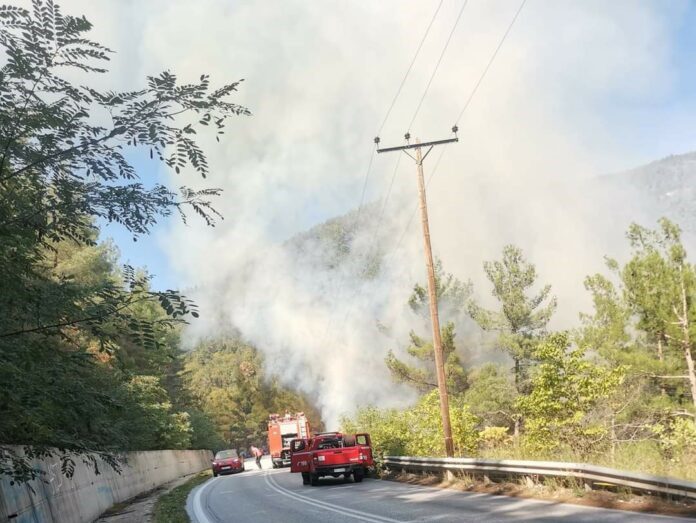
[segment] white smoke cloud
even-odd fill
[[[133,80],[169,67],[186,79],[208,72],[216,82],[246,78],[236,99],[255,114],[234,122],[221,146],[206,140],[212,174],[209,184],[226,189],[218,207],[227,219],[214,229],[173,223],[163,240],[184,286],[194,287],[204,315],[188,332],[193,339],[234,325],[265,353],[269,370],[316,398],[329,425],[361,403],[400,404],[413,399],[406,389],[392,384],[383,363],[386,350],[403,343],[415,319],[404,304],[414,281],[424,281],[422,246],[417,216],[378,280],[363,283],[325,271],[308,269],[280,246],[284,240],[312,225],[358,207],[372,139],[437,2],[250,1],[173,0],[69,2],[65,9],[88,14],[108,44],[119,51],[112,64],[119,86],[134,87]],[[611,211],[619,202],[602,200],[602,194],[583,197],[581,187],[590,176],[631,166],[647,152],[626,152],[620,122],[605,118],[605,109],[618,99],[640,102],[658,93],[669,93],[673,80],[670,33],[686,4],[626,1],[545,2],[530,0],[460,125],[460,143],[448,147],[428,191],[434,250],[449,271],[474,281],[476,294],[484,301],[490,299],[481,261],[497,258],[506,242],[520,245],[537,266],[541,282],[551,282],[560,304],[555,326],[569,325],[589,302],[582,288],[582,277],[601,268],[603,254],[619,254],[625,217],[639,214],[629,201],[620,220]],[[411,133],[425,140],[445,137],[517,7],[518,1],[470,1]],[[447,0],[382,135],[382,144],[400,143],[461,3]],[[390,253],[413,211],[416,197],[415,168],[407,157],[403,157],[380,231]],[[389,186],[395,155],[376,156],[368,185],[367,202],[382,198]],[[433,151],[426,165],[426,176],[433,170],[440,151]],[[376,329],[376,319],[390,327],[393,339]],[[358,241],[369,244],[374,231]],[[200,185],[186,174],[186,184]]]

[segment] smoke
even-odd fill
[[[191,287],[204,315],[186,333],[192,340],[234,327],[265,353],[268,369],[318,402],[329,428],[359,404],[401,405],[413,399],[407,388],[392,383],[384,365],[386,350],[405,346],[409,329],[419,322],[405,304],[414,283],[425,278],[418,216],[407,226],[416,206],[415,167],[407,156],[400,159],[389,201],[384,201],[398,158],[379,154],[373,161],[364,202],[376,202],[361,213],[351,256],[343,265],[326,269],[326,245],[308,240],[300,253],[283,242],[325,220],[358,208],[374,135],[437,2],[313,2],[308,0],[215,2],[209,1],[112,2],[75,2],[118,52],[113,69],[120,85],[169,67],[185,78],[207,73],[220,82],[246,78],[235,101],[248,106],[255,116],[234,121],[221,145],[204,140],[212,171],[210,184],[226,190],[217,207],[227,219],[212,230],[199,223],[172,223],[159,239],[186,287]],[[518,244],[538,269],[540,283],[551,283],[560,303],[554,327],[571,326],[590,302],[582,287],[583,276],[602,269],[603,254],[620,255],[624,246],[622,235],[631,219],[641,219],[642,202],[586,189],[588,180],[597,173],[618,171],[645,160],[651,151],[631,151],[623,121],[610,110],[617,100],[638,103],[668,94],[674,81],[671,33],[685,7],[685,3],[529,1],[459,127],[460,143],[433,151],[426,161],[426,176],[433,175],[428,191],[434,252],[447,270],[463,280],[472,278],[477,299],[490,304],[490,288],[483,275],[482,261],[498,258],[505,243]],[[424,140],[450,137],[450,128],[518,6],[518,1],[470,2],[410,133]],[[400,144],[461,3],[447,0],[381,136],[383,145]],[[377,248],[385,257],[377,276],[367,280],[358,276]],[[188,174],[172,179],[172,184],[202,185]]]

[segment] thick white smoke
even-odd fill
[[[194,287],[204,316],[187,333],[193,338],[234,326],[265,353],[269,369],[315,398],[331,428],[341,414],[362,403],[399,404],[413,399],[406,389],[392,384],[383,363],[386,350],[403,344],[416,320],[405,305],[412,284],[425,278],[418,217],[413,221],[399,250],[393,250],[416,204],[415,168],[407,156],[402,159],[378,234],[368,225],[355,245],[363,253],[376,237],[389,255],[378,279],[363,281],[351,276],[360,271],[360,257],[338,271],[327,271],[306,261],[322,255],[321,246],[299,258],[281,246],[285,240],[315,224],[358,207],[372,139],[437,2],[316,2],[311,0],[218,2],[214,0],[125,2],[70,1],[70,9],[84,11],[119,53],[113,62],[119,85],[133,87],[131,80],[167,67],[192,79],[204,71],[218,81],[246,78],[236,101],[249,106],[255,116],[234,122],[221,145],[205,142],[213,172],[209,184],[226,189],[218,207],[227,219],[213,230],[195,222],[186,227],[174,222],[162,240],[184,287]],[[519,244],[538,268],[541,282],[551,283],[560,301],[556,327],[571,324],[588,301],[581,284],[584,276],[602,268],[602,255],[620,253],[628,217],[639,219],[640,202],[615,202],[615,195],[588,194],[583,187],[591,175],[626,168],[651,158],[652,151],[626,151],[622,119],[606,116],[616,100],[642,101],[670,91],[673,78],[670,31],[678,22],[685,3],[530,1],[460,124],[460,144],[448,146],[428,191],[434,250],[447,269],[462,279],[472,278],[479,299],[490,299],[481,262],[498,257],[505,243]],[[467,7],[411,133],[425,140],[449,137],[449,130],[518,5],[517,0],[471,1]],[[382,144],[400,143],[461,3],[447,0],[382,135]],[[365,201],[381,201],[389,185],[396,156],[375,157]],[[426,162],[426,174],[432,173],[440,152],[435,150]],[[201,185],[185,176],[171,183]],[[390,328],[388,334],[377,328],[377,321]],[[619,218],[611,210],[624,208]]]

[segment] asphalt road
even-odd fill
[[[324,478],[317,487],[303,486],[299,474],[290,474],[288,469],[271,470],[270,463],[264,463],[265,470],[257,470],[252,460],[246,464],[246,472],[229,476],[221,476],[210,480],[193,491],[189,497],[187,509],[196,523],[266,522],[309,523],[344,523],[367,522],[384,523],[407,522],[480,522],[561,521],[565,523],[584,522],[619,522],[626,523],[661,522],[670,523],[685,522],[694,523],[694,519],[639,514],[634,512],[601,509],[558,503],[422,487],[394,482],[366,479],[361,483],[345,483],[340,479]]]

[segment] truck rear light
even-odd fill
[[[325,461],[325,456],[323,455],[318,455],[320,456],[315,456],[314,459],[316,461]]]
[[[359,459],[362,460],[367,460],[367,456],[366,455],[361,453],[359,456]]]

